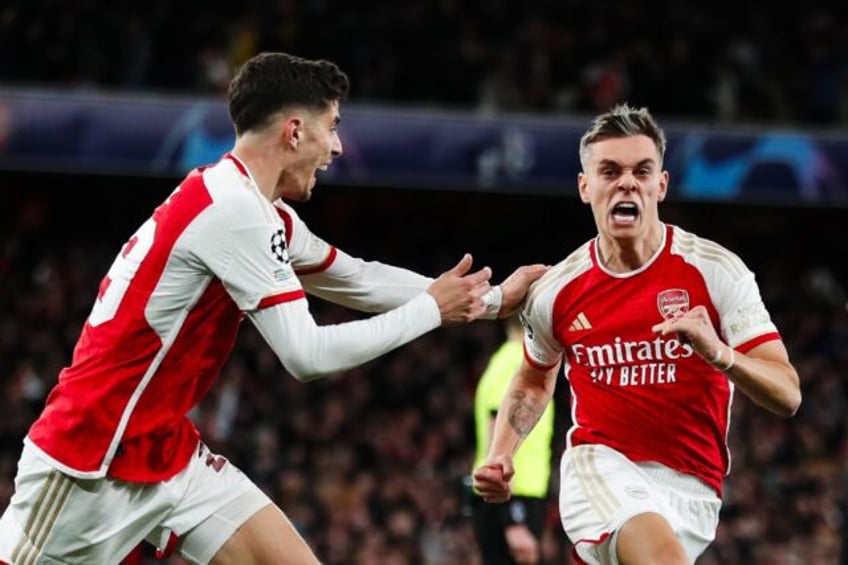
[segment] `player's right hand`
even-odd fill
[[[512,458],[508,456],[500,456],[488,461],[476,469],[473,474],[473,489],[481,496],[485,502],[500,503],[508,501],[511,496],[510,482],[514,472]]]
[[[485,312],[485,306],[481,297],[490,290],[489,280],[493,274],[489,267],[485,267],[473,273],[469,273],[473,260],[471,255],[466,253],[456,266],[442,274],[428,287],[427,291],[437,302],[441,315],[442,325],[454,325],[466,323],[476,320]]]
[[[530,285],[546,273],[549,269],[549,265],[539,264],[520,266],[500,284],[503,295],[501,308],[498,314],[498,318],[505,318],[510,316],[516,312],[524,299]]]

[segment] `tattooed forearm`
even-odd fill
[[[544,407],[521,391],[514,391],[511,395],[512,403],[509,408],[508,415],[508,422],[516,433],[523,439],[529,434],[544,411]]]

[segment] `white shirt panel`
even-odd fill
[[[543,366],[551,366],[558,362],[564,350],[564,346],[554,337],[553,326],[553,315],[554,303],[560,291],[572,280],[593,266],[589,252],[589,243],[587,242],[561,262],[550,269],[538,280],[532,284],[528,292],[524,308],[520,315],[525,328],[525,338],[524,345],[526,354],[535,362]]]
[[[671,253],[682,255],[685,261],[693,265],[702,273],[712,301],[719,315],[722,337],[732,347],[736,347],[760,336],[778,331],[770,316],[762,299],[754,274],[735,253],[716,243],[685,231],[676,226]]]
[[[204,180],[214,204],[190,225],[179,242],[179,248],[185,250],[188,262],[194,256],[220,279],[231,296],[242,311],[254,310],[264,298],[303,289],[294,273],[285,240],[285,226],[271,206],[247,178],[240,174],[233,162],[224,160],[216,166],[204,171]]]

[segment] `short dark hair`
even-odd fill
[[[644,107],[638,108],[623,103],[617,105],[607,112],[594,118],[590,127],[583,135],[580,141],[579,156],[584,169],[588,158],[588,151],[590,146],[597,142],[612,138],[628,137],[638,135],[644,135],[652,140],[657,149],[661,163],[664,158],[666,147],[666,137],[664,131],[658,124],[648,109]]]
[[[326,109],[332,101],[343,101],[349,93],[349,78],[336,64],[326,60],[310,60],[284,53],[264,52],[256,55],[244,63],[230,83],[228,91],[229,113],[237,134],[264,127],[272,115],[286,108],[300,106],[320,110]]]

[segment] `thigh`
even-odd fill
[[[631,518],[640,514],[652,513],[664,516],[668,510],[661,493],[641,470],[617,451],[600,445],[583,445],[571,448],[564,453],[561,464],[561,478],[559,502],[562,525],[580,559],[589,564],[617,563],[615,552],[615,534]]]
[[[21,456],[15,481],[15,492],[0,522],[0,560],[12,563],[117,563],[139,543],[153,526],[167,511],[167,500],[160,500],[160,494],[154,487],[119,482],[109,479],[80,479],[69,476],[55,469],[36,455],[32,447],[27,444]]]
[[[675,563],[685,565],[694,561],[690,560],[680,540],[669,522],[665,517],[655,513],[643,513],[632,517],[616,532],[610,545],[614,551],[619,562],[631,564],[642,564],[649,565],[655,563],[671,564]]]
[[[319,563],[313,552],[291,522],[277,506],[268,504],[252,516],[235,531],[217,552],[211,561],[212,565],[254,565],[265,564],[294,565],[310,565]]]
[[[713,489],[692,476],[682,474],[658,464],[639,464],[656,485],[660,485],[666,496],[668,509],[667,518],[672,528],[689,556],[690,561],[694,562],[715,538],[721,506],[721,500]]]
[[[299,545],[306,546],[291,524],[272,503],[268,496],[234,465],[225,458],[212,453],[202,442],[176,487],[182,494],[179,503],[167,517],[148,535],[147,540],[158,548],[163,558],[175,552],[190,563],[229,562],[251,564],[255,556],[283,554],[278,548],[297,554]],[[284,562],[279,559],[267,559],[259,562]]]

